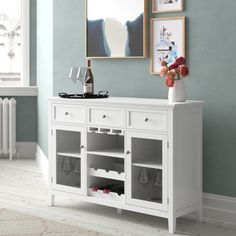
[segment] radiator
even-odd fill
[[[9,155],[9,159],[12,160],[14,155],[16,154],[16,101],[14,98],[8,99],[9,98],[1,99],[0,97],[0,154]]]

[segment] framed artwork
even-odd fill
[[[185,17],[172,17],[170,18],[155,18],[151,19],[151,58],[150,69],[152,74],[159,74],[161,69],[161,63],[164,59],[169,65],[173,63],[177,58],[181,56],[185,57]]]
[[[146,10],[147,0],[86,0],[86,58],[142,58],[146,57]]]
[[[152,3],[153,9],[153,13],[171,12],[173,12],[183,11],[183,0],[153,0],[153,5]]]

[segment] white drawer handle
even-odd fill
[[[148,122],[150,120],[147,118],[146,117],[145,122]]]

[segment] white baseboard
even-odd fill
[[[45,154],[39,145],[37,145],[36,150],[36,161],[43,175],[47,182],[48,184],[49,172],[49,164],[47,156]]]
[[[203,193],[203,220],[206,222],[236,226],[236,198],[227,197],[223,196],[205,193]],[[49,168],[48,159],[42,150],[39,145],[37,145],[36,158],[38,164],[40,169],[48,182],[48,174]],[[192,218],[191,215],[190,218]]]
[[[17,142],[16,145],[17,150],[19,153],[19,157],[22,158],[30,158],[35,159],[36,147],[36,142]]]
[[[234,198],[223,196],[205,193],[203,195],[203,216],[204,220],[208,222],[232,225],[236,226],[236,198]]]

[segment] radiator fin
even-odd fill
[[[16,100],[13,98],[10,99],[6,98],[4,100],[0,99],[0,154],[9,154],[11,161],[16,152]]]

